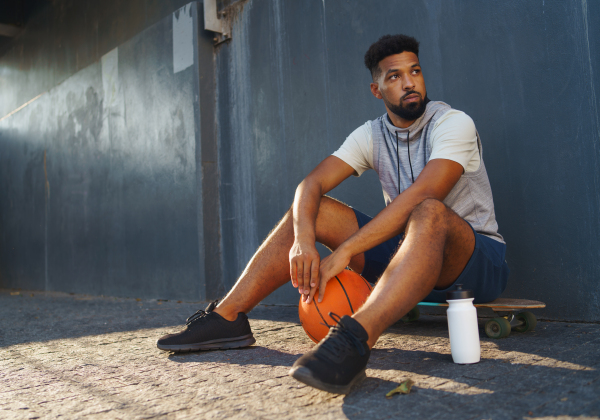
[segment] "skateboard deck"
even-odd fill
[[[473,305],[478,308],[490,308],[499,316],[486,322],[485,327],[485,332],[488,337],[497,339],[507,337],[511,331],[524,332],[533,330],[537,323],[537,319],[533,313],[523,310],[544,308],[546,304],[540,301],[522,299],[500,298],[491,302],[475,304]],[[421,302],[402,319],[405,322],[416,321],[420,315],[418,306],[435,307],[448,307],[449,303]]]
[[[500,298],[491,302],[474,304],[475,307],[484,307],[499,311],[509,310],[532,309],[544,308],[546,304],[540,301],[522,299]],[[450,305],[446,302],[442,303],[428,302],[420,302],[417,306],[434,306],[447,307]]]

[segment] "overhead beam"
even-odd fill
[[[4,24],[0,23],[0,36],[10,37],[14,37],[15,36],[20,32],[21,28],[15,25],[8,24]]]

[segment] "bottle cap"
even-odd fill
[[[473,298],[474,294],[472,290],[467,290],[462,288],[462,284],[457,284],[455,290],[449,291],[446,294],[446,300],[451,300],[466,299]]]

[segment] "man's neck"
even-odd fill
[[[402,118],[398,116],[389,110],[387,110],[388,117],[391,123],[395,126],[399,128],[407,128],[414,123],[415,120],[409,121]]]

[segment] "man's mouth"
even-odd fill
[[[410,94],[404,97],[403,100],[405,102],[416,102],[420,99],[420,95],[415,93],[411,94]]]

